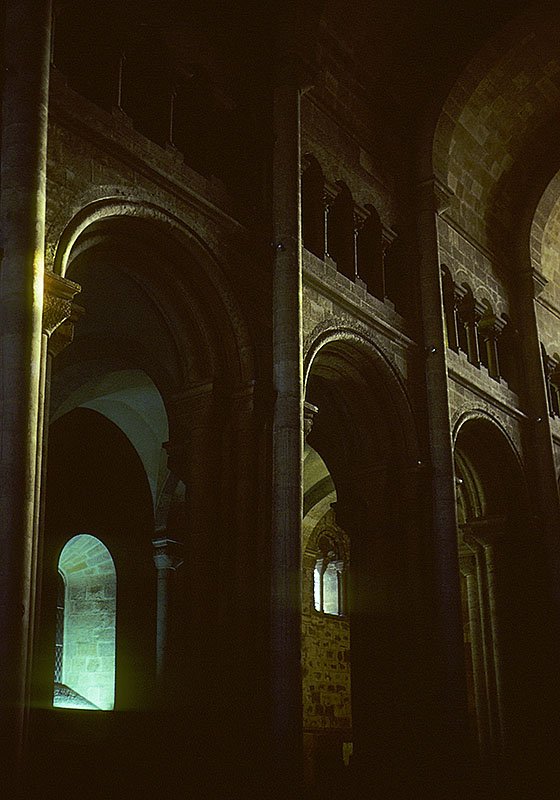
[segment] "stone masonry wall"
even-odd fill
[[[316,611],[314,607],[313,582],[315,564],[318,554],[312,547],[308,547],[303,557],[302,644],[303,701],[304,713],[304,729],[320,732],[330,730],[351,731],[350,671],[350,626],[347,618],[329,616]],[[322,531],[329,527],[334,528],[334,515],[331,509],[316,526],[316,531]],[[316,539],[315,531],[311,538],[311,545]]]

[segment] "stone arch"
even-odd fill
[[[352,327],[345,322],[334,328],[330,321],[316,327],[304,345],[304,386],[307,386],[312,366],[323,349],[328,346],[353,354],[354,360],[360,363],[359,369],[365,369],[364,374],[373,378],[373,385],[381,389],[384,394],[384,402],[394,416],[392,424],[396,439],[400,441],[402,452],[408,454],[408,465],[417,465],[420,460],[419,445],[410,402],[401,376],[398,371],[375,342],[366,332]]]
[[[541,659],[542,643],[534,620],[542,615],[543,599],[539,575],[544,565],[540,530],[532,514],[523,465],[519,452],[501,424],[486,412],[475,410],[459,418],[454,429],[454,445],[458,516],[458,547],[461,582],[466,671],[473,739],[483,762],[490,762],[527,745],[530,751],[535,742],[524,742],[532,713],[530,697],[538,693],[532,685],[533,660]]]
[[[558,36],[558,17],[550,5],[538,3],[520,13],[488,40],[463,69],[443,104],[434,130],[432,155],[434,171],[451,190],[449,215],[478,242],[496,252],[511,252],[512,214],[519,214],[520,185],[529,187],[539,186],[548,171],[548,181],[558,168],[558,149],[552,131],[556,129],[558,84],[556,41]],[[519,219],[512,226],[519,232]]]
[[[560,229],[560,170],[549,182],[542,194],[535,209],[530,223],[529,242],[529,250],[531,263],[537,274],[541,274],[547,283],[542,293],[542,298],[558,307],[560,306],[560,272],[558,267],[560,255],[558,236]]]
[[[412,733],[405,713],[405,686],[411,678],[412,662],[409,634],[412,623],[408,613],[412,588],[408,579],[418,520],[414,469],[418,469],[418,447],[410,405],[399,375],[367,335],[341,325],[337,330],[330,327],[315,330],[304,356],[306,401],[318,409],[306,443],[320,455],[324,468],[316,477],[323,490],[323,514],[311,532],[311,541],[322,525],[335,524],[347,539],[347,551],[350,555],[347,581],[348,617],[323,622],[325,626],[347,626],[348,639],[343,647],[351,647],[351,715],[354,758],[365,772],[375,762],[376,768],[398,757],[399,745]],[[351,732],[331,724],[329,737],[321,729],[315,731],[330,760],[325,769],[333,769],[333,760],[342,759],[342,748]],[[316,564],[312,554],[307,553],[309,570]],[[310,571],[303,578],[309,594]],[[322,764],[316,763],[316,772],[321,774]],[[304,618],[304,626],[313,624]],[[336,503],[330,501],[336,492]]]
[[[244,383],[254,377],[254,366],[250,336],[241,311],[228,285],[223,266],[207,244],[196,231],[178,217],[160,206],[155,205],[149,198],[126,199],[114,196],[91,200],[68,220],[59,234],[53,257],[53,270],[62,276],[66,275],[71,258],[85,233],[95,224],[136,221],[145,223],[145,232],[151,231],[153,239],[175,249],[176,253],[182,253],[182,263],[190,259],[197,269],[190,271],[189,278],[196,283],[195,293],[200,296],[205,313],[216,320],[227,355],[226,361],[232,375],[232,384]],[[173,286],[183,287],[182,298],[184,302],[189,288],[185,286],[184,276],[176,267],[170,278]],[[177,309],[174,315],[175,321],[193,308],[187,304],[187,309]]]
[[[153,690],[156,611],[151,538],[154,526],[154,512],[152,492],[141,457],[124,432],[97,409],[78,407],[69,411],[54,422],[50,428],[45,499],[45,529],[43,550],[42,607],[35,686],[39,706],[47,703],[49,676],[52,687],[54,629],[57,587],[56,580],[60,554],[69,539],[85,532],[101,542],[110,553],[118,581],[116,637],[115,710],[147,707]]]
[[[480,515],[505,512],[509,493],[509,484],[503,480],[502,470],[506,469],[511,473],[513,484],[519,494],[518,500],[521,506],[527,512],[529,500],[521,456],[516,445],[502,424],[484,409],[474,409],[461,415],[453,427],[453,443],[455,454],[459,453],[471,475],[470,481],[476,480],[479,499],[472,505],[480,508]],[[502,465],[498,474],[493,474],[492,465],[495,461]],[[480,441],[480,448],[477,447],[476,441]]]
[[[169,438],[169,425],[167,413],[162,396],[153,382],[143,370],[120,369],[117,363],[106,362],[83,369],[79,363],[69,367],[63,372],[63,380],[54,381],[56,390],[51,400],[51,411],[50,424],[76,408],[87,408],[97,411],[120,428],[134,447],[142,462],[150,485],[155,509],[159,507],[165,494],[165,483],[169,476],[163,447]]]

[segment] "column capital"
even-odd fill
[[[464,547],[460,549],[458,554],[459,558],[459,568],[462,575],[466,577],[476,576],[477,571],[476,554],[476,550],[467,542],[465,542]]]
[[[183,546],[182,542],[168,538],[164,536],[153,540],[154,552],[153,556],[155,566],[158,571],[163,570],[171,570],[175,571],[184,563],[184,559],[179,556],[177,552],[181,550]]]
[[[492,515],[463,523],[460,527],[463,533],[463,540],[475,551],[480,548],[487,549],[492,547],[505,536],[506,530],[506,517],[502,515]]]
[[[274,411],[274,406],[277,395],[271,383],[264,381],[251,380],[234,388],[224,399],[227,402],[233,428],[238,430],[247,429],[259,424],[264,420],[271,419]]]
[[[312,430],[315,418],[319,410],[317,406],[314,405],[307,401],[304,401],[304,436],[306,441]]]
[[[382,234],[382,246],[384,253],[390,247],[397,238],[398,233],[388,226],[382,223],[381,236]]]
[[[487,339],[498,338],[502,331],[506,325],[506,320],[499,317],[488,308],[486,308],[480,317],[478,324],[478,329],[484,338]]]
[[[49,337],[49,352],[56,355],[64,349],[73,340],[74,324],[84,314],[84,309],[74,303],[74,298],[81,290],[80,285],[51,271],[47,270],[44,274],[43,318],[42,323],[43,333]]]

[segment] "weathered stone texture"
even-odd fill
[[[316,611],[314,607],[313,582],[314,569],[317,555],[312,546],[317,534],[326,528],[336,528],[333,511],[329,511],[317,525],[311,536],[311,546],[307,548],[303,558],[302,583],[302,665],[303,687],[304,730],[351,732],[350,665],[350,625],[348,617],[333,617]]]

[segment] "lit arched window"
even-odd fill
[[[340,616],[344,613],[344,561],[341,556],[340,549],[334,538],[326,534],[321,534],[318,539],[319,556],[316,560],[314,571],[314,607],[316,611],[326,614]]]
[[[65,593],[66,589],[63,575],[58,571],[57,582],[57,597],[56,620],[55,647],[55,659],[54,678],[55,684],[62,683],[62,666],[64,639],[64,613]]]
[[[88,534],[79,534],[68,541],[62,550],[58,561],[59,583],[57,604],[56,649],[53,702],[54,707],[108,710],[113,709],[115,696],[116,614],[116,572],[110,552],[100,540]]]

